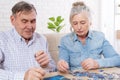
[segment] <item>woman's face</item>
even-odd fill
[[[89,27],[91,24],[89,20],[88,14],[86,12],[82,12],[78,14],[77,14],[72,17],[71,23],[75,33],[79,36],[77,37],[86,37],[89,30]]]

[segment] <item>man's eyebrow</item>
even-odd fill
[[[27,19],[22,19],[22,21],[25,20],[27,21]]]
[[[30,20],[33,21],[37,19],[35,19]]]
[[[20,21],[24,22],[28,22],[28,20],[27,19],[23,19]]]

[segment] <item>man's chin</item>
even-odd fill
[[[31,40],[32,39],[32,35],[28,35],[30,36],[26,36],[25,39],[26,40]]]

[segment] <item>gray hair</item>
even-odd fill
[[[36,12],[37,15],[36,9],[35,8],[33,4],[28,3],[24,1],[21,1],[17,3],[13,6],[12,11],[12,15],[14,15],[20,12],[26,11],[24,12],[29,12],[33,10]]]
[[[91,19],[91,15],[90,10],[88,7],[88,6],[85,5],[84,2],[76,2],[74,3],[73,3],[70,15],[70,24],[71,22],[71,21],[74,15],[78,14],[84,11],[86,11],[88,15],[88,18]]]

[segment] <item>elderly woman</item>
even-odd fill
[[[86,70],[101,68],[106,67],[110,67],[119,66],[120,64],[120,57],[117,52],[113,49],[112,45],[106,40],[104,34],[102,32],[94,31],[93,31],[89,29],[92,23],[91,22],[91,16],[89,8],[82,2],[77,2],[73,3],[73,6],[71,10],[70,17],[70,21],[73,31],[62,38],[59,47],[59,60],[57,66],[59,71],[63,72],[67,72],[68,70],[72,70],[82,68]]]

